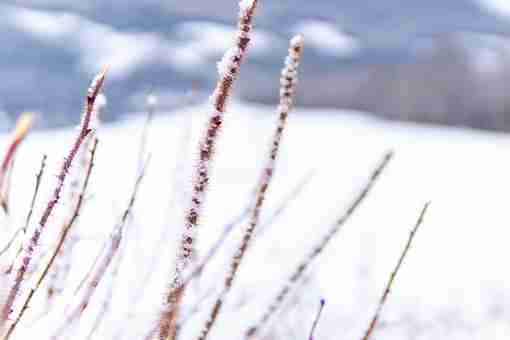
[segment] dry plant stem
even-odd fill
[[[7,215],[10,211],[10,198],[12,182],[14,163],[15,165],[15,156],[13,156],[6,173],[5,184],[2,186],[4,187],[3,194],[3,198],[1,201],[2,207]]]
[[[125,249],[125,241],[124,245],[120,251],[119,249],[119,254],[116,259],[112,269],[111,276],[112,281],[109,286],[101,305],[100,309],[96,317],[88,335],[86,339],[90,340],[97,331],[101,325],[109,311],[111,306],[111,298],[113,294],[116,281],[119,277],[118,274],[124,253]]]
[[[421,211],[418,219],[414,227],[410,233],[408,240],[405,247],[400,256],[396,266],[390,276],[390,278],[386,285],[385,289],[378,303],[376,310],[366,331],[362,339],[363,340],[369,340],[377,326],[378,321],[384,306],[387,300],[391,290],[393,284],[403,263],[405,258],[411,247],[414,238],[417,231],[422,224],[427,211],[430,204],[428,201],[424,206]]]
[[[249,214],[251,208],[247,207],[227,225],[220,236],[208,251],[203,259],[187,277],[184,281],[184,285],[188,285],[191,281],[199,276],[207,265],[212,260],[235,227]]]
[[[65,180],[73,163],[73,161],[82,144],[92,130],[89,128],[95,100],[104,82],[106,69],[95,77],[87,92],[84,114],[82,120],[80,130],[71,148],[60,169],[57,179],[57,184],[41,217],[38,225],[24,247],[21,262],[14,278],[14,281],[10,289],[6,300],[2,304],[2,309],[0,317],[0,326],[3,326],[8,319],[24,278],[26,272],[32,260],[33,254],[39,243],[40,238],[46,227],[49,218],[60,199],[61,192],[64,186]]]
[[[191,203],[185,215],[185,225],[177,257],[176,271],[166,298],[166,306],[176,306],[169,311],[163,312],[159,322],[159,338],[164,339],[174,340],[179,305],[185,289],[182,279],[183,273],[193,257],[195,234],[200,218],[204,200],[209,184],[210,169],[214,154],[217,138],[222,127],[227,100],[231,93],[233,84],[239,73],[241,64],[245,56],[250,40],[253,19],[258,0],[254,0],[249,6],[241,6],[237,36],[234,48],[225,55],[220,63],[220,78],[212,97],[214,109],[208,120],[206,128],[200,142],[197,162],[194,169],[193,180],[193,185],[191,193]]]
[[[209,250],[199,264],[184,281],[185,286],[188,284],[194,279],[198,277],[215,256],[228,237],[235,228],[250,212],[250,207],[248,206],[226,226],[218,239]],[[263,224],[261,224],[256,235],[258,237],[275,221],[285,210],[290,202],[294,199],[299,196],[302,190],[312,177],[313,173],[311,172],[305,176],[305,178],[299,182],[293,190],[279,203],[276,208]]]
[[[50,259],[45,265],[34,286],[30,291],[23,304],[20,312],[13,322],[10,326],[3,340],[8,340],[17,325],[28,308],[33,297],[41,286],[55,260],[61,249],[68,234],[78,217],[81,210],[82,205],[94,164],[93,162],[97,148],[98,140],[95,139],[90,153],[91,153],[89,165],[87,169],[84,182],[75,207],[73,215],[69,222],[62,231],[59,236],[56,246],[52,251]]]
[[[279,120],[272,141],[270,152],[261,176],[255,197],[254,207],[252,208],[249,220],[249,225],[244,234],[243,238],[239,247],[233,258],[222,290],[214,305],[209,317],[198,339],[206,340],[222,308],[223,304],[225,298],[231,290],[232,286],[249,245],[255,230],[259,223],[260,217],[267,191],[270,185],[275,168],[275,164],[277,159],[284,130],[287,124],[288,115],[293,105],[293,97],[297,80],[297,70],[303,47],[304,40],[300,35],[291,40],[289,51],[281,77],[280,104],[278,108]]]
[[[79,239],[78,229],[75,225],[68,234],[65,242],[57,256],[55,263],[49,275],[47,282],[47,309],[51,308],[51,304],[54,297],[62,293],[68,276],[71,269],[73,250]],[[61,229],[64,229],[73,215],[74,206],[76,206],[87,169],[91,160],[89,151],[93,137],[91,133],[84,142],[82,147],[76,157],[76,165],[74,170],[70,175],[70,183],[67,193],[67,202],[69,202],[70,210],[68,215],[63,221]],[[95,103],[91,121],[91,126],[96,130],[99,126],[101,121],[100,116],[106,104],[106,98],[101,92],[97,98]]]
[[[13,132],[13,137],[11,142],[1,163],[0,168],[0,185],[1,205],[7,215],[8,211],[7,201],[4,197],[4,193],[5,179],[7,175],[8,170],[12,163],[17,150],[19,146],[25,138],[33,124],[33,115],[30,113],[25,113],[20,116],[17,122],[15,128]]]
[[[288,207],[290,203],[300,196],[303,190],[313,177],[314,175],[314,171],[310,171],[294,188],[289,194],[285,196],[283,200],[277,205],[277,207],[271,214],[264,223],[260,225],[256,234],[258,239],[262,236],[269,226],[271,226],[277,218],[283,214],[283,213]]]
[[[41,182],[44,171],[46,165],[47,155],[44,155],[42,159],[39,171],[36,176],[36,180],[35,187],[32,197],[28,213],[25,222],[24,226],[16,231],[13,236],[8,243],[0,252],[0,256],[8,250],[13,243],[19,233],[22,232],[25,234],[30,222],[33,212],[35,203],[38,195]],[[22,248],[20,248],[17,255],[21,252]]]
[[[63,285],[70,271],[72,252],[78,239],[76,227],[73,227],[66,236],[66,240],[56,256],[55,264],[52,268],[48,280],[47,289],[47,303],[49,308],[54,297],[62,292],[62,287],[58,285]],[[72,175],[70,182],[68,195],[67,199],[70,204],[70,209],[69,214],[64,221],[61,230],[66,229],[75,214],[75,207],[80,199],[80,194],[87,171],[90,166],[92,156],[89,152],[90,144],[93,138],[91,133],[83,143],[83,145],[76,157],[77,166],[75,171]],[[77,221],[72,224],[77,225]],[[96,116],[96,122],[99,120]],[[98,111],[96,107],[96,115]]]
[[[64,321],[51,338],[54,340],[58,339],[69,327],[73,327],[87,308],[92,297],[96,291],[97,287],[104,277],[106,272],[109,268],[118,251],[123,238],[124,228],[134,206],[139,189],[145,174],[146,168],[150,159],[150,156],[146,161],[137,178],[130,199],[118,225],[114,228],[106,245],[96,259],[94,267],[84,284],[83,293],[79,299],[79,303],[72,310],[68,312]]]
[[[367,182],[349,206],[341,218],[334,223],[326,234],[298,266],[287,282],[277,295],[259,321],[245,332],[246,338],[253,338],[257,336],[259,332],[267,323],[285,301],[294,286],[304,274],[306,270],[313,262],[317,256],[321,253],[331,240],[341,229],[368,195],[381,174],[387,166],[393,156],[393,151],[388,151],[384,156],[382,160],[375,169]]]
[[[147,157],[146,152],[149,132],[155,111],[156,107],[155,104],[151,103],[148,98],[146,117],[140,139],[140,143],[138,155],[138,170],[142,169],[144,165],[144,161]],[[149,98],[151,98],[155,95],[149,93]]]
[[[320,320],[325,304],[325,300],[323,299],[321,299],[319,309],[312,325],[312,327],[309,336],[309,340],[313,340],[315,339],[314,337],[315,331]]]

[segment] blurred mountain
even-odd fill
[[[510,41],[505,37],[510,31],[510,20],[474,0],[428,0],[340,1],[336,0],[298,1],[281,0],[268,2],[262,1],[256,21],[256,32],[252,50],[243,70],[236,94],[245,100],[270,103],[276,100],[278,71],[285,55],[288,37],[298,32],[306,34],[307,46],[300,86],[300,104],[313,107],[326,106],[370,111],[390,118],[506,130],[510,129],[510,103],[506,95],[507,80],[510,76]],[[199,98],[204,99],[214,85],[216,77],[215,65],[232,39],[237,9],[236,0],[199,1],[195,0],[154,0],[134,1],[4,0],[0,6],[0,73],[4,81],[0,82],[0,110],[12,117],[24,110],[34,110],[43,114],[40,125],[49,127],[77,122],[85,89],[92,75],[105,64],[112,65],[107,88],[109,104],[105,119],[116,119],[127,113],[142,110],[145,94],[152,89],[161,96],[162,110],[183,104],[186,92],[193,88],[199,89]]]

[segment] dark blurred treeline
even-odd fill
[[[303,105],[345,108],[371,112],[385,118],[408,121],[425,122],[449,125],[467,126],[475,128],[510,131],[510,48],[499,41],[493,46],[473,49],[454,36],[437,39],[432,48],[418,53],[415,57],[391,63],[371,63],[331,68],[328,72],[318,74],[311,72],[302,76],[300,100]]]

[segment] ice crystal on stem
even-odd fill
[[[60,169],[55,187],[44,210],[37,226],[23,246],[23,250],[13,277],[11,286],[8,291],[6,299],[2,302],[2,306],[0,316],[0,327],[4,327],[9,318],[16,298],[19,294],[21,286],[33,257],[35,249],[38,247],[41,236],[47,226],[47,222],[60,199],[61,193],[67,176],[70,170],[74,160],[83,143],[91,131],[89,125],[92,118],[94,103],[98,94],[101,89],[105,79],[107,69],[106,68],[96,76],[89,87],[86,99],[85,108],[78,135],[75,140]]]
[[[258,0],[242,1],[240,10],[237,34],[234,47],[228,50],[219,67],[220,73],[220,78],[211,99],[213,108],[200,141],[198,152],[198,158],[195,164],[191,194],[191,202],[185,214],[184,230],[177,256],[176,271],[166,296],[166,303],[167,307],[160,317],[158,334],[160,339],[175,339],[176,325],[180,302],[184,293],[185,287],[183,280],[183,274],[193,257],[196,229],[199,223],[204,200],[209,184],[210,169],[214,154],[217,139],[223,124],[224,114],[226,110],[226,102],[231,93],[233,84],[239,73],[241,64],[244,58],[251,39],[252,23]]]
[[[246,338],[251,339],[257,338],[260,332],[285,301],[291,292],[293,287],[298,283],[307,269],[314,261],[323,250],[338,233],[368,195],[383,171],[393,157],[393,151],[388,151],[383,157],[381,161],[376,167],[372,173],[368,181],[362,188],[347,208],[345,212],[329,229],[316,246],[312,248],[310,252],[300,263],[294,271],[285,285],[281,289],[258,322],[251,327],[245,332]]]
[[[260,178],[255,197],[254,206],[251,210],[248,229],[247,227],[240,245],[234,256],[222,290],[214,305],[213,309],[198,339],[205,340],[210,332],[222,308],[224,299],[230,291],[244,256],[247,250],[255,230],[258,225],[266,194],[271,182],[284,130],[287,123],[289,112],[293,105],[293,96],[297,79],[297,71],[304,41],[302,37],[299,36],[292,39],[290,44],[289,53],[285,61],[280,82],[280,104],[278,107],[278,124],[272,140],[270,151]]]

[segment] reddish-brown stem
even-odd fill
[[[258,0],[254,0],[247,6],[242,6],[240,12],[235,46],[226,53],[219,65],[220,78],[212,97],[214,109],[210,115],[199,144],[198,157],[194,170],[190,205],[185,215],[184,231],[181,240],[177,256],[175,277],[171,280],[169,291],[166,295],[166,309],[160,317],[158,334],[160,339],[174,340],[176,336],[176,329],[179,306],[186,287],[183,283],[183,274],[191,260],[194,252],[194,242],[206,193],[209,187],[211,163],[214,157],[216,143],[222,127],[227,100],[231,93],[234,81],[238,76],[242,62],[244,58],[251,39],[250,35],[252,28],[252,23]]]
[[[24,278],[32,259],[34,251],[39,244],[40,238],[46,227],[49,218],[60,199],[60,195],[68,173],[72,165],[74,159],[83,142],[91,131],[89,127],[93,110],[95,100],[104,82],[106,69],[95,77],[87,92],[85,107],[80,130],[71,148],[60,169],[57,179],[57,183],[43,212],[38,225],[25,245],[20,263],[15,275],[12,285],[8,292],[6,300],[2,304],[0,319],[0,326],[3,326],[8,319]]]
[[[388,164],[393,157],[393,151],[388,151],[372,173],[367,183],[362,188],[349,205],[344,213],[330,228],[320,241],[300,263],[294,271],[285,285],[284,285],[266,311],[258,322],[245,331],[245,336],[250,339],[255,338],[271,318],[279,309],[286,299],[292,290],[293,286],[297,283],[306,271],[308,267],[312,264],[317,257],[330,242],[333,238],[342,228],[368,195],[373,187]]]
[[[387,300],[391,290],[393,284],[399,271],[408,252],[411,247],[414,237],[418,229],[422,224],[426,213],[431,202],[427,202],[424,206],[421,211],[418,219],[414,227],[410,233],[409,237],[405,246],[400,256],[396,266],[392,273],[391,272],[390,278],[386,285],[383,293],[378,303],[376,310],[366,331],[362,339],[363,340],[369,340],[375,330],[380,316],[383,308]]]
[[[44,280],[48,273],[62,247],[65,241],[69,231],[71,229],[79,215],[83,202],[84,197],[87,189],[94,162],[98,141],[99,140],[95,139],[91,151],[90,161],[85,176],[84,182],[75,207],[74,208],[74,212],[69,222],[62,231],[59,236],[56,246],[52,251],[50,259],[45,265],[34,286],[30,291],[23,304],[20,312],[13,322],[10,326],[3,340],[8,340],[17,325],[28,308],[30,302]]]
[[[267,191],[270,185],[275,168],[275,164],[277,159],[284,130],[287,123],[289,113],[292,108],[295,89],[297,82],[297,71],[303,47],[304,41],[302,36],[297,36],[291,40],[289,54],[285,62],[280,81],[281,85],[280,94],[280,104],[278,107],[278,123],[273,137],[269,154],[264,168],[261,175],[255,196],[254,206],[251,211],[248,228],[246,229],[240,245],[232,260],[229,271],[225,280],[223,289],[216,301],[208,319],[198,339],[201,340],[206,340],[222,308],[225,297],[229,294],[243,259],[249,246],[255,230],[259,223],[261,213],[264,203]]]

